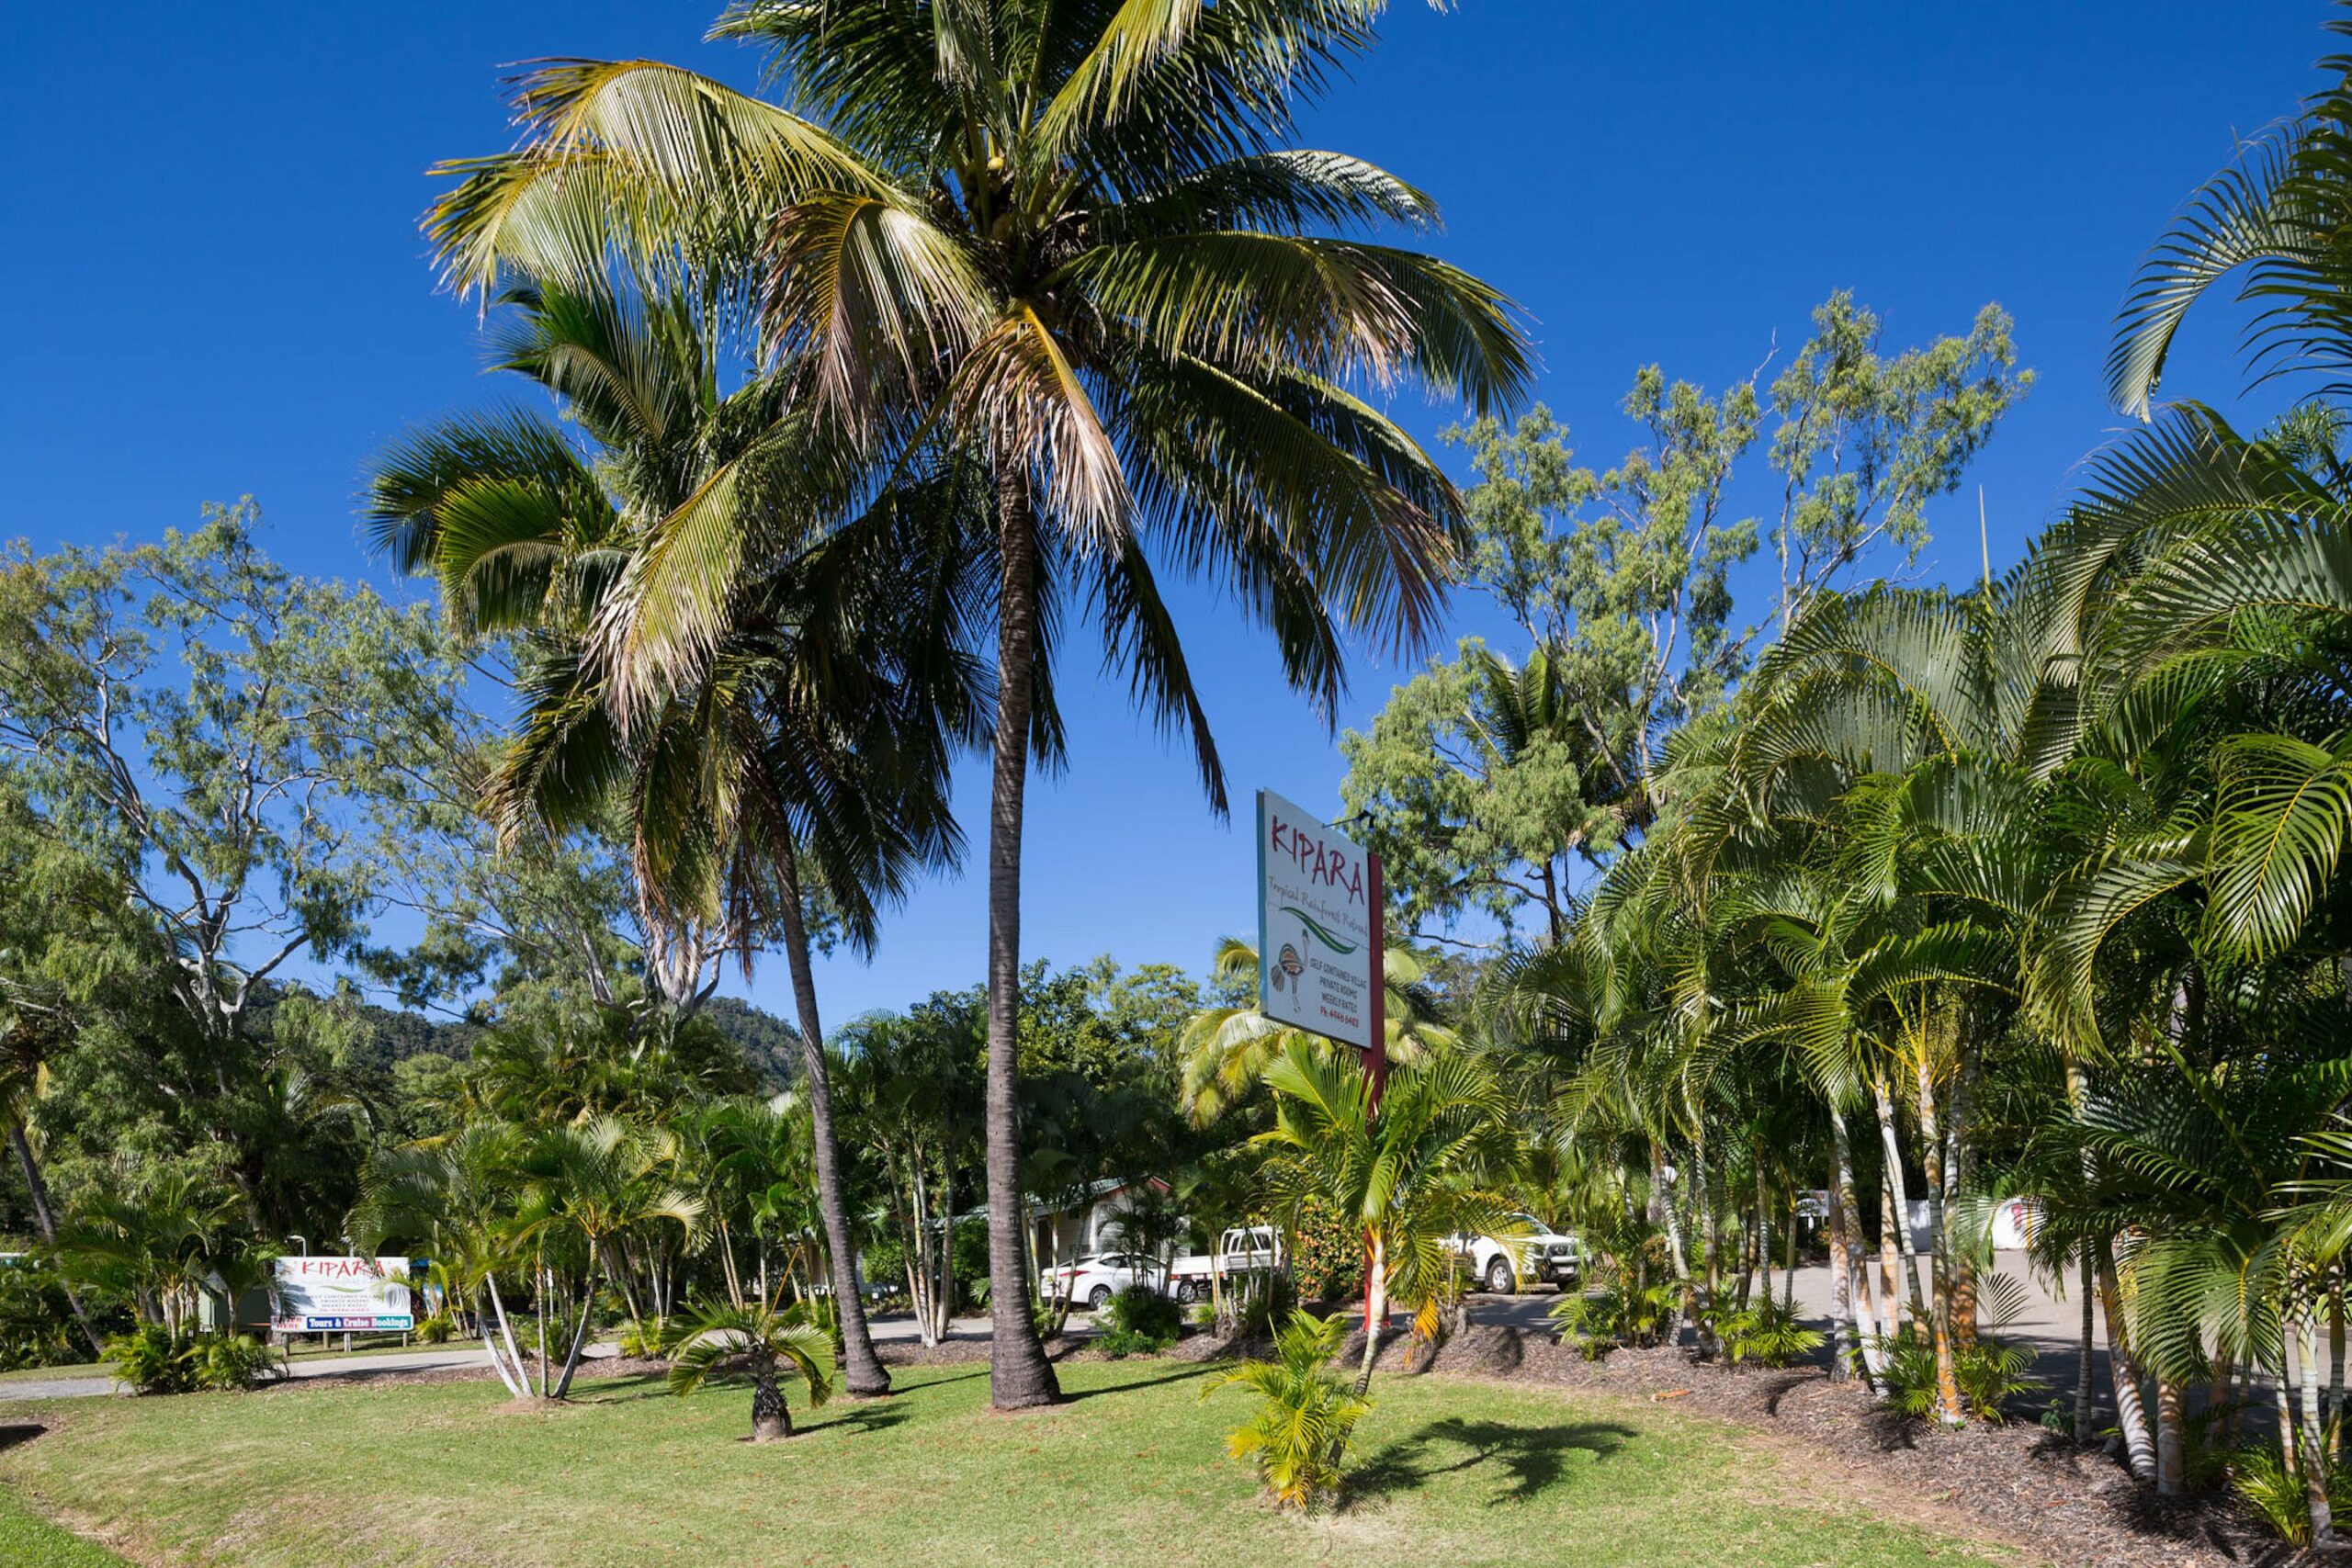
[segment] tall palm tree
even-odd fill
[[[514,152],[456,164],[427,229],[453,284],[480,291],[509,273],[577,284],[620,265],[640,276],[720,276],[763,264],[762,288],[726,296],[796,367],[791,424],[837,437],[839,494],[869,494],[960,460],[984,465],[991,485],[997,697],[989,824],[989,1077],[987,1103],[995,1403],[1008,1408],[1055,1399],[1058,1390],[1030,1322],[1019,1164],[1017,1058],[1021,847],[1027,765],[1062,751],[1052,651],[1066,605],[1089,601],[1140,705],[1189,737],[1213,807],[1225,808],[1223,773],[1154,570],[1154,556],[1216,579],[1277,637],[1286,677],[1329,716],[1343,682],[1343,631],[1411,646],[1430,629],[1453,557],[1462,503],[1435,462],[1351,386],[1416,384],[1486,411],[1522,394],[1530,365],[1508,300],[1456,268],[1358,235],[1434,222],[1426,195],[1358,159],[1286,148],[1296,104],[1371,44],[1385,0],[1274,0],[1238,6],[1058,0],[909,6],[898,0],[750,1],[726,13],[718,33],[766,46],[786,102],[774,105],[659,62],[569,62],[530,72],[517,94],[525,141]],[[724,642],[740,580],[787,542],[837,521],[824,509],[773,513],[748,529],[701,494],[665,518],[628,574],[612,634],[626,712],[700,670]]]
[[[850,1392],[865,1397],[890,1388],[865,1321],[842,1179],[805,909],[820,886],[852,944],[871,950],[882,906],[903,894],[917,868],[952,863],[960,842],[944,795],[948,746],[970,735],[983,705],[978,673],[962,651],[971,556],[939,518],[978,491],[946,470],[747,581],[726,642],[698,676],[627,726],[614,723],[595,628],[657,521],[694,500],[726,493],[746,510],[773,503],[798,446],[771,435],[786,407],[780,380],[755,377],[729,392],[720,383],[725,338],[713,316],[676,292],[644,301],[604,288],[555,285],[510,289],[498,363],[553,392],[594,446],[583,453],[555,423],[530,412],[464,417],[413,434],[388,452],[370,485],[379,544],[404,568],[436,571],[452,614],[472,628],[521,639],[526,710],[518,739],[487,786],[487,799],[510,836],[534,825],[559,831],[595,822],[617,794],[630,829],[645,929],[658,937],[647,975],[675,1013],[707,996],[705,969],[718,951],[776,930],[792,979],[836,1299],[841,1301]]]

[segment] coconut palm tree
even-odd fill
[[[983,705],[978,671],[962,652],[970,560],[962,529],[938,521],[978,491],[948,474],[872,511],[747,584],[727,642],[699,678],[625,728],[613,722],[594,627],[654,522],[694,499],[724,492],[747,510],[804,500],[786,472],[798,448],[768,435],[786,408],[782,380],[754,376],[729,392],[720,383],[726,344],[714,319],[678,292],[643,300],[605,288],[524,286],[507,291],[498,364],[541,385],[594,445],[582,452],[559,424],[531,412],[462,417],[413,434],[389,450],[370,483],[379,545],[404,569],[435,570],[453,615],[472,628],[520,637],[526,711],[518,739],[487,787],[506,834],[595,825],[617,795],[631,832],[651,982],[675,1011],[699,1003],[715,953],[776,931],[792,980],[815,1134],[819,1183],[854,1394],[881,1394],[890,1386],[865,1326],[842,1180],[805,910],[820,887],[844,937],[870,951],[882,906],[903,895],[915,870],[952,863],[960,842],[944,795],[947,747],[970,734]]]
[[[763,1306],[752,1310],[720,1304],[699,1315],[690,1325],[673,1351],[668,1383],[673,1394],[691,1395],[712,1377],[738,1366],[749,1371],[755,1386],[752,1413],[752,1440],[758,1444],[791,1437],[791,1419],[778,1374],[787,1367],[801,1378],[812,1405],[823,1405],[832,1391],[833,1346],[824,1331]]]
[[[1505,299],[1457,268],[1362,236],[1435,220],[1426,195],[1359,159],[1287,148],[1295,104],[1371,44],[1383,0],[1141,7],[1112,0],[920,6],[874,0],[754,4],[730,9],[717,31],[765,46],[786,101],[772,104],[664,63],[572,62],[538,67],[519,86],[524,142],[511,152],[454,164],[427,228],[452,284],[477,292],[510,275],[577,285],[620,266],[639,276],[739,276],[758,265],[763,286],[718,296],[794,364],[794,400],[775,438],[818,430],[838,441],[825,484],[862,496],[970,461],[989,474],[997,665],[989,831],[989,1077],[987,1109],[996,1404],[1008,1408],[1054,1399],[1057,1390],[1029,1319],[1019,1169],[1017,1049],[1021,845],[1027,767],[1063,750],[1053,654],[1067,607],[1086,603],[1141,706],[1190,739],[1212,807],[1225,808],[1223,774],[1154,563],[1208,575],[1277,637],[1286,679],[1329,717],[1344,679],[1343,634],[1417,645],[1430,628],[1453,558],[1462,503],[1437,464],[1353,387],[1417,385],[1482,410],[1515,402],[1529,378],[1525,344]],[[748,528],[729,497],[701,493],[665,519],[628,575],[612,636],[624,714],[686,683],[725,642],[740,581],[793,541],[836,525],[838,510],[775,511]]]

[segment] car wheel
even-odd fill
[[[1175,1292],[1175,1300],[1182,1304],[1191,1304],[1198,1299],[1198,1289],[1193,1280],[1187,1280],[1178,1282]]]
[[[1099,1284],[1093,1288],[1088,1298],[1090,1309],[1096,1312],[1102,1311],[1112,1298],[1113,1292],[1107,1285]]]
[[[1516,1282],[1512,1269],[1507,1259],[1498,1257],[1490,1263],[1485,1275],[1487,1290],[1492,1293],[1510,1294],[1514,1292]]]

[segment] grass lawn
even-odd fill
[[[0,1488],[0,1562],[14,1568],[119,1568],[122,1560],[62,1529],[31,1513],[11,1493]]]
[[[729,1384],[682,1401],[649,1382],[587,1383],[568,1409],[513,1408],[494,1382],[0,1405],[0,1420],[50,1423],[48,1434],[0,1451],[0,1476],[32,1505],[148,1560],[213,1564],[552,1564],[971,1562],[1223,1564],[1362,1556],[1393,1562],[1864,1565],[2016,1562],[2010,1554],[1873,1518],[1735,1429],[1647,1406],[1437,1379],[1384,1379],[1352,1453],[1351,1499],[1339,1514],[1302,1520],[1260,1505],[1254,1477],[1223,1452],[1221,1437],[1248,1400],[1238,1389],[1200,1404],[1201,1367],[1147,1359],[1062,1368],[1068,1404],[1008,1417],[988,1411],[982,1366],[899,1371],[897,1398],[795,1413],[804,1434],[783,1445],[750,1446],[748,1387]]]

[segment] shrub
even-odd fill
[[[182,1353],[190,1367],[193,1387],[211,1391],[248,1391],[277,1375],[277,1364],[269,1348],[253,1335],[208,1335],[196,1336]]]
[[[1548,1314],[1563,1343],[1573,1343],[1588,1359],[1597,1360],[1620,1347],[1645,1347],[1660,1342],[1672,1328],[1676,1316],[1675,1288],[1671,1281],[1663,1281],[1633,1291],[1618,1288],[1604,1289],[1590,1295],[1574,1291],[1565,1293]]]
[[[2041,1386],[2028,1372],[2034,1358],[2029,1348],[1995,1338],[1981,1337],[1970,1344],[1954,1347],[1953,1375],[1963,1409],[1976,1419],[1996,1423],[2004,1419],[2003,1404]],[[1907,1416],[1923,1419],[1934,1416],[1938,1407],[1938,1371],[1933,1343],[1922,1337],[1906,1332],[1879,1337],[1875,1342],[1884,1359],[1882,1379],[1894,1407]]]
[[[1329,1367],[1346,1333],[1343,1321],[1297,1311],[1276,1337],[1274,1360],[1244,1362],[1211,1380],[1201,1392],[1204,1398],[1224,1387],[1240,1385],[1259,1394],[1261,1406],[1250,1421],[1228,1433],[1227,1446],[1231,1456],[1252,1462],[1270,1494],[1283,1506],[1308,1509],[1337,1498],[1345,1448],[1355,1426],[1373,1406],[1355,1392],[1350,1380]]]
[[[1324,1301],[1348,1297],[1363,1284],[1363,1242],[1361,1230],[1346,1223],[1329,1204],[1311,1198],[1301,1205],[1290,1234],[1290,1258],[1295,1288],[1301,1300]]]
[[[414,1332],[420,1342],[436,1346],[446,1344],[458,1336],[458,1326],[454,1314],[445,1310],[432,1314],[417,1322]]]
[[[1786,1367],[1808,1357],[1826,1342],[1823,1334],[1798,1322],[1792,1311],[1775,1303],[1768,1296],[1758,1304],[1721,1314],[1714,1327],[1725,1359],[1733,1364],[1751,1363],[1770,1368]]]
[[[639,1323],[624,1324],[617,1337],[617,1347],[620,1357],[635,1359],[654,1359],[662,1358],[667,1352],[670,1332],[668,1320],[658,1317],[647,1317]]]
[[[1138,1284],[1121,1290],[1109,1303],[1108,1312],[1113,1329],[1172,1343],[1181,1334],[1182,1312],[1177,1303],[1150,1286]]]
[[[1299,1305],[1299,1292],[1289,1275],[1280,1271],[1260,1271],[1228,1281],[1226,1292],[1227,1308],[1235,1335],[1248,1337],[1272,1337]]]
[[[88,1354],[67,1298],[51,1269],[35,1263],[20,1262],[13,1264],[0,1263],[0,1370],[77,1362]]]
[[[269,1348],[252,1336],[203,1334],[177,1337],[161,1325],[142,1325],[107,1342],[106,1359],[117,1367],[119,1376],[140,1394],[168,1394],[198,1391],[248,1391],[275,1374],[277,1364]]]
[[[2310,1544],[2312,1521],[2301,1479],[2288,1472],[2276,1441],[2253,1444],[2239,1451],[2229,1467],[2232,1488],[2288,1543],[2298,1548]],[[2331,1510],[2339,1513],[2352,1504],[2352,1472],[2340,1466],[2331,1454],[2326,1486]]]

